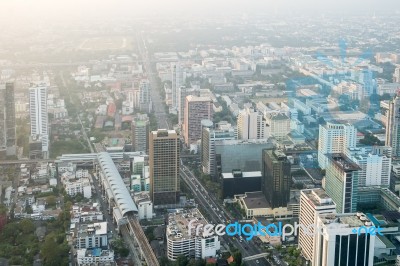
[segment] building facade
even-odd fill
[[[146,120],[141,120],[137,119],[137,120],[132,121],[132,146],[134,151],[142,151],[148,153],[149,145],[149,122],[146,118]]]
[[[291,164],[286,155],[282,151],[274,149],[266,149],[262,151],[262,190],[267,200],[272,208],[282,207],[286,207],[289,201],[290,195],[291,171]]]
[[[328,154],[328,164],[326,168],[325,187],[327,193],[333,200],[336,204],[337,212],[340,213],[349,213],[357,211],[357,205],[359,181],[358,182],[360,167],[341,152],[337,154]]]
[[[154,205],[175,204],[179,202],[180,186],[179,170],[180,166],[180,151],[178,134],[173,130],[166,130],[160,129],[157,131],[150,132],[149,149],[150,182],[150,196]]]
[[[185,145],[189,146],[194,143],[201,139],[201,121],[206,119],[211,120],[213,115],[213,105],[212,100],[208,97],[199,97],[191,95],[186,97],[184,119],[183,129],[184,135]]]
[[[15,112],[14,83],[1,83],[0,86],[0,158],[4,158],[8,156],[16,155],[17,150],[16,141],[16,133]]]
[[[47,92],[48,88],[44,85],[40,85],[29,89],[30,116],[31,130],[31,134],[32,138],[36,140],[40,140],[42,144],[42,154],[44,159],[48,158],[49,154],[49,140],[48,121],[47,98]]]
[[[268,127],[264,118],[262,114],[252,108],[246,108],[240,112],[237,118],[237,127],[238,139],[242,140],[255,139],[264,139],[269,137],[269,131],[270,127]]]
[[[325,169],[328,162],[328,158],[325,154],[336,153],[344,153],[347,148],[356,146],[357,136],[357,131],[355,127],[349,124],[343,124],[331,123],[329,122],[325,125],[320,125],[319,128],[318,151],[318,162],[321,169]]]
[[[329,213],[336,213],[336,206],[332,199],[328,196],[324,190],[320,188],[315,189],[303,190],[302,189],[300,197],[300,206],[299,223],[305,227],[316,224],[319,215]],[[313,236],[305,233],[305,228],[299,227],[299,233],[298,244],[301,249],[303,255],[307,260],[311,262],[311,265],[315,265],[315,256],[319,251],[315,248],[317,248],[316,238]],[[312,228],[312,234],[314,231]]]
[[[390,146],[392,149],[392,155],[396,157],[400,157],[400,95],[399,92],[389,104],[389,109],[387,114],[386,133],[386,137],[385,144],[386,146]]]

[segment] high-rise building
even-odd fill
[[[0,86],[0,159],[8,156],[16,155],[16,133],[15,112],[14,83],[1,83]]]
[[[319,126],[318,154],[318,162],[321,169],[325,169],[328,161],[326,154],[335,153],[344,153],[348,147],[356,147],[357,136],[357,132],[356,128],[352,125],[348,124],[340,124],[328,122],[327,124]]]
[[[171,69],[172,79],[171,77],[172,83],[172,89],[171,87],[172,93],[172,107],[176,109],[180,108],[179,107],[179,98],[178,91],[180,87],[184,85],[183,82],[183,73],[179,62],[175,63],[172,63],[171,65]]]
[[[298,245],[301,250],[304,257],[309,261],[311,261],[311,265],[319,265],[315,263],[316,254],[320,251],[317,249],[318,243],[315,242],[316,238],[312,235],[305,232],[305,228],[309,227],[312,234],[317,232],[310,226],[316,224],[319,215],[329,213],[336,213],[336,206],[332,199],[330,198],[324,190],[320,188],[315,189],[310,189],[302,190],[300,194],[300,206],[299,223],[305,227],[299,227],[299,232]]]
[[[179,125],[182,125],[184,121],[185,106],[186,102],[186,97],[190,95],[199,96],[200,96],[200,89],[194,88],[186,88],[185,86],[181,86],[178,90],[178,119]]]
[[[150,95],[150,83],[148,79],[142,79],[139,85],[139,102],[140,110],[146,112],[151,112],[152,106]]]
[[[29,98],[30,108],[31,135],[33,139],[42,141],[42,150],[43,158],[48,158],[49,154],[49,146],[48,123],[47,100],[47,86],[42,85],[38,85],[29,89],[30,99]]]
[[[360,166],[361,170],[359,171],[358,182],[359,187],[372,186],[384,186],[388,187],[390,185],[391,163],[391,148],[386,146],[368,146],[370,147],[352,148],[348,148],[346,151],[346,155],[353,161]]]
[[[337,212],[340,213],[349,213],[357,211],[358,191],[359,183],[358,179],[361,168],[355,163],[342,153],[335,154],[327,154],[328,162],[326,169],[325,185],[325,189],[327,193],[333,200],[336,204]]]
[[[150,184],[150,195],[154,205],[175,204],[179,202],[180,188],[180,180],[179,176],[180,160],[179,140],[178,135],[174,130],[159,129],[159,130],[150,132],[149,147]]]
[[[264,149],[262,152],[262,190],[272,208],[282,207],[286,207],[289,201],[290,197],[291,169],[291,165],[285,154],[281,150],[271,149]]]
[[[134,119],[134,121],[132,121],[132,146],[134,151],[142,151],[148,153],[149,145],[149,121],[147,117],[148,116],[144,117],[142,118],[144,119],[138,118]]]
[[[393,82],[398,83],[400,83],[400,67],[397,67],[395,70],[394,74],[393,75]]]
[[[213,122],[210,120],[201,120],[202,127],[201,146],[200,152],[202,168],[203,173],[211,175],[211,177],[216,178],[217,174],[216,163],[216,157],[215,142],[218,140],[235,140],[235,131],[233,127],[229,123],[225,122],[221,122],[217,124],[214,129]]]
[[[356,265],[369,266],[374,264],[374,251],[376,235],[369,233],[369,228],[372,224],[364,213],[338,214],[319,214],[317,223],[320,233],[316,233],[314,241],[316,245],[314,250],[312,266],[351,265]]]
[[[200,97],[189,95],[186,99],[183,128],[185,144],[189,146],[194,143],[201,139],[201,121],[205,119],[211,120],[213,115],[213,105],[212,100],[208,97]]]
[[[387,114],[386,138],[385,145],[388,146],[392,147],[392,155],[395,157],[400,157],[400,92],[398,92],[394,99],[390,101],[389,105],[388,116]]]
[[[291,119],[284,113],[269,113],[264,117],[266,117],[266,121],[267,127],[269,130],[269,135],[272,137],[277,138],[275,139],[280,140],[284,139],[291,130],[290,123]]]
[[[238,114],[237,121],[237,127],[238,139],[244,140],[253,139],[264,139],[269,137],[269,126],[266,125],[266,122],[262,114],[252,108],[247,107]]]

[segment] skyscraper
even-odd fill
[[[386,138],[385,145],[388,146],[392,147],[392,155],[396,157],[400,157],[400,92],[398,92],[396,96],[391,100],[389,104],[389,108],[387,117]]]
[[[176,109],[180,108],[179,107],[179,98],[178,91],[181,86],[184,85],[183,82],[183,74],[181,70],[181,67],[179,62],[175,63],[172,63],[171,65],[171,69],[172,79],[171,77],[172,83],[172,107]]]
[[[302,190],[300,196],[300,206],[299,223],[305,227],[299,227],[299,236],[298,240],[299,246],[302,252],[304,257],[309,261],[311,261],[311,265],[319,265],[315,263],[316,255],[320,251],[317,248],[316,238],[313,236],[306,233],[305,230],[308,226],[315,225],[317,221],[319,214],[336,213],[336,206],[332,199],[330,198],[324,190],[320,188],[310,189]],[[316,230],[310,229],[313,234]]]
[[[0,86],[0,158],[4,158],[5,156],[9,156],[16,155],[16,134],[15,111],[14,88],[14,83],[1,83]]]
[[[251,139],[264,139],[269,137],[269,128],[266,124],[266,122],[262,114],[252,108],[247,107],[239,113],[237,119],[237,123],[238,139],[244,140]]]
[[[319,126],[318,154],[318,162],[321,169],[325,169],[328,161],[326,154],[335,153],[344,153],[347,148],[356,146],[357,132],[356,128],[352,125],[348,124],[333,123],[329,122],[327,124]]]
[[[178,119],[179,125],[182,125],[184,121],[184,116],[186,100],[186,96],[192,95],[199,96],[200,96],[200,89],[194,88],[187,88],[184,86],[180,86],[177,93],[178,95]]]
[[[327,154],[328,162],[326,169],[325,188],[327,193],[333,200],[336,204],[336,208],[338,213],[349,213],[357,211],[358,191],[359,183],[358,179],[361,168],[355,163],[342,153],[335,154]]]
[[[157,131],[150,132],[149,147],[150,182],[150,195],[154,205],[175,204],[179,202],[180,187],[179,168],[180,159],[179,142],[178,134],[173,130],[160,129]]]
[[[262,152],[262,190],[272,208],[282,207],[286,207],[290,197],[291,170],[291,166],[290,162],[285,154],[281,150],[271,149],[264,149]]]
[[[183,128],[185,144],[188,146],[193,143],[201,139],[201,121],[205,119],[211,120],[213,115],[213,105],[212,100],[208,97],[199,97],[190,95],[186,97],[186,100],[184,118],[184,123]]]
[[[132,121],[132,142],[133,150],[136,151],[142,151],[148,153],[149,145],[149,121],[147,117],[148,116],[140,118],[137,118]]]
[[[139,85],[139,102],[140,110],[146,112],[151,112],[151,107],[150,88],[150,84],[149,80],[145,79],[142,79]]]
[[[49,146],[48,123],[47,100],[47,87],[43,85],[38,85],[40,86],[33,87],[29,89],[29,93],[30,97],[29,101],[30,105],[30,113],[31,131],[31,135],[32,139],[36,140],[40,140],[42,144],[42,150],[43,158],[48,158],[49,154]]]

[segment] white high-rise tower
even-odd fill
[[[49,148],[48,122],[47,101],[47,87],[43,85],[38,85],[40,86],[30,88],[29,91],[30,114],[31,132],[31,136],[33,139],[40,140],[42,144],[42,148],[43,158],[48,158]]]

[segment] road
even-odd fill
[[[141,55],[144,66],[144,70],[145,70],[150,83],[150,95],[153,105],[153,111],[157,121],[158,128],[166,129],[170,129],[170,126],[168,122],[168,116],[165,109],[165,104],[163,100],[160,95],[159,91],[157,87],[158,85],[154,74],[151,67],[151,62],[144,37],[140,32],[137,36],[137,43],[140,55]]]
[[[226,224],[233,219],[231,215],[226,211],[224,210],[222,206],[213,199],[199,181],[190,170],[185,166],[181,164],[180,175],[189,188],[192,192],[197,202],[207,213],[211,218],[211,222],[214,224],[220,224],[218,223]],[[221,237],[221,241],[223,241],[236,247],[241,251],[243,257],[246,257],[262,253],[264,251],[260,251],[251,241],[239,241],[239,239],[235,237],[231,237],[226,235]],[[257,259],[259,260],[247,261],[246,264],[250,266],[263,265],[270,266],[271,264],[265,259]]]

